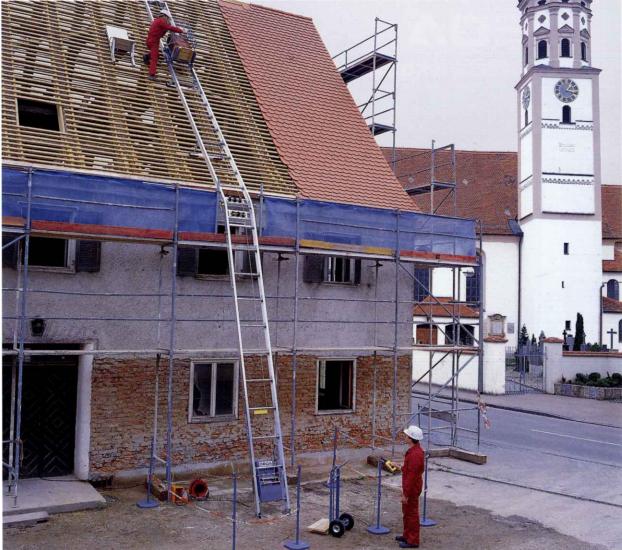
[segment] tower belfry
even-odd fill
[[[522,75],[516,87],[517,95],[519,158],[519,219],[524,235],[522,246],[521,293],[522,322],[535,334],[543,330],[547,336],[560,336],[564,329],[573,332],[577,313],[583,314],[588,339],[597,339],[602,259],[600,176],[599,90],[598,81],[600,70],[591,66],[591,0],[521,0],[518,5],[522,32]]]

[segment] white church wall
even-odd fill
[[[562,219],[529,219],[522,227],[524,233],[522,256],[522,303],[521,322],[527,325],[529,332],[538,335],[542,329],[546,336],[561,337],[566,321],[570,321],[573,335],[577,311],[583,315],[586,335],[591,342],[597,338],[600,308],[598,297],[602,274],[601,247],[593,245],[601,241],[601,222],[585,220],[577,223]],[[564,243],[569,243],[569,255],[564,255]]]
[[[574,101],[568,104],[572,110],[572,121],[592,121],[592,83],[591,79],[571,77],[579,88],[579,93]],[[554,92],[555,86],[560,79],[559,77],[546,77],[542,79],[542,118],[561,121],[562,117],[562,108],[564,104],[557,99]]]
[[[603,242],[602,248],[603,260],[614,260],[615,258],[615,244],[612,240],[612,242]]]
[[[454,295],[452,279],[452,269],[448,268],[435,268],[432,273],[432,292],[435,297],[450,297]],[[467,275],[473,273],[473,268],[465,268],[461,270],[460,283],[460,300],[466,300],[466,283]],[[458,289],[458,280],[456,275],[456,296]]]
[[[520,211],[519,215],[521,219],[532,213],[533,213],[533,183],[531,178],[521,185],[520,194]]]
[[[520,138],[520,181],[522,182],[532,175],[533,171],[533,152],[532,154],[533,146],[533,134],[531,130],[524,133]]]
[[[541,193],[542,211],[546,213],[566,213],[593,214],[595,211],[595,197],[594,186],[590,183],[578,184],[574,183],[548,182],[543,182]]]
[[[556,174],[560,173],[587,176],[593,176],[594,159],[593,154],[593,134],[591,130],[591,125],[571,125],[554,123],[543,123],[542,136],[542,170],[543,174],[551,173]]]
[[[499,314],[505,316],[506,320],[505,332],[510,346],[516,345],[518,330],[518,274],[519,270],[518,259],[519,246],[517,237],[503,236],[485,236],[483,240],[484,260],[484,322],[490,315]],[[513,333],[509,333],[508,324],[513,324]],[[486,329],[483,334],[487,335]]]

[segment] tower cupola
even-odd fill
[[[547,65],[554,68],[578,68],[591,66],[591,21],[592,13],[590,7],[593,0],[520,0],[518,6],[521,12],[523,74],[527,73],[532,66]]]

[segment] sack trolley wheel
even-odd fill
[[[340,520],[332,520],[329,525],[329,533],[334,537],[338,538],[342,537],[346,529],[343,522]]]
[[[345,530],[350,531],[354,526],[354,519],[352,515],[348,513],[342,513],[339,517],[339,519],[342,523],[345,529]]]

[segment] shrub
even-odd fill
[[[601,377],[600,373],[596,372],[591,372],[588,377],[589,381],[594,382],[600,381]]]
[[[588,382],[588,378],[585,374],[577,373],[575,380],[575,383],[580,385],[584,384]]]
[[[622,386],[622,374],[618,373],[613,373],[610,378],[614,384],[614,386]]]

